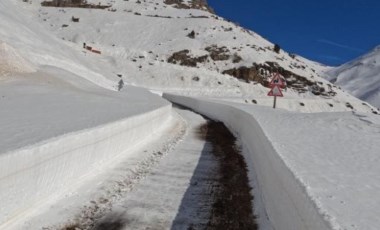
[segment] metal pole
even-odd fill
[[[274,96],[274,102],[273,107],[275,110],[276,106],[276,98],[278,97]]]

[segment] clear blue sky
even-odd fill
[[[270,41],[278,44],[285,50],[328,65],[338,65],[351,60],[367,52],[376,46],[380,44],[380,0],[259,0],[208,0],[209,5],[215,10],[218,15],[238,23],[242,26],[252,30],[258,33]]]

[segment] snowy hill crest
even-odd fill
[[[339,67],[332,69],[329,73],[329,80],[335,84],[340,86],[359,98],[370,103],[375,106],[379,108],[380,106],[380,46],[376,46],[373,50],[366,54]]]

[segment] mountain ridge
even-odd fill
[[[350,92],[355,96],[379,108],[380,106],[380,44],[367,53],[361,56],[338,67],[331,69],[328,73],[329,75],[327,79],[333,83],[338,85]]]

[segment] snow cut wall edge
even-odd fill
[[[61,196],[67,187],[76,183],[94,170],[98,170],[101,166],[110,161],[117,156],[125,153],[148,139],[153,134],[152,130],[159,131],[171,120],[171,105],[169,104],[143,114],[138,115],[90,129],[68,134],[40,144],[6,153],[0,153],[0,229],[6,228],[11,225],[13,221],[25,215],[33,207],[39,206],[43,203]]]
[[[257,179],[259,194],[254,194],[256,199],[261,199],[266,213],[272,226],[274,229],[289,230],[301,229],[304,230],[331,230],[332,228],[329,223],[318,210],[317,206],[308,195],[305,189],[286,165],[275,150],[259,124],[252,115],[231,105],[208,101],[199,99],[167,94],[164,94],[164,98],[176,103],[192,109],[213,119],[224,122],[227,127],[240,137],[245,149],[244,156],[250,169],[250,178]]]

